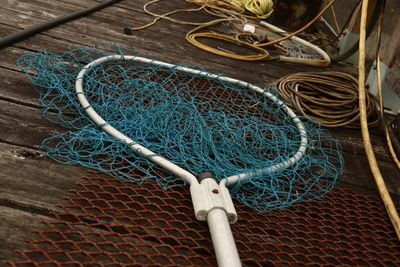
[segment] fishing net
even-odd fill
[[[318,198],[330,191],[343,170],[343,160],[339,144],[328,132],[312,122],[302,118],[307,131],[308,145],[305,155],[294,165],[276,172],[262,173],[256,171],[275,165],[292,157],[299,150],[301,136],[294,122],[280,106],[266,96],[217,79],[211,79],[206,76],[180,72],[176,69],[119,60],[97,65],[88,71],[83,81],[85,94],[94,110],[112,126],[140,144],[196,175],[212,170],[218,180],[241,173],[255,173],[252,177],[229,187],[232,197],[261,212],[289,206],[297,202]],[[77,49],[60,54],[45,52],[27,53],[18,59],[17,64],[29,77],[40,93],[40,103],[43,107],[43,115],[46,119],[70,129],[43,141],[43,148],[50,158],[65,164],[79,165],[98,170],[115,177],[139,183],[152,178],[164,189],[185,184],[182,180],[151,162],[149,158],[137,155],[128,145],[103,132],[100,126],[94,124],[79,103],[75,90],[76,77],[83,67],[94,60],[107,55],[140,55],[133,49],[115,45],[100,49],[97,45],[87,48]],[[272,88],[267,91],[275,92]]]

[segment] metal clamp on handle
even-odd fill
[[[201,221],[206,221],[208,215],[210,211],[217,208],[225,211],[229,222],[231,225],[237,221],[237,216],[236,211],[234,206],[228,189],[223,185],[219,185],[212,177],[212,173],[208,177],[200,179],[200,183],[194,183],[190,186],[190,190],[195,213],[196,218]]]

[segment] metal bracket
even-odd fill
[[[228,189],[224,185],[220,185],[212,178],[207,178],[198,183],[194,183],[190,186],[190,190],[195,213],[196,218],[201,221],[206,221],[208,213],[213,209],[221,209],[225,211],[228,219],[229,223],[234,224],[237,220],[237,215]]]

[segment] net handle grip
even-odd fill
[[[229,191],[226,187],[224,183],[217,184],[216,180],[210,177],[208,178],[202,179],[200,183],[192,183],[190,187],[190,191],[195,214],[196,218],[201,221],[206,221],[210,212],[214,209],[220,209],[224,211],[228,219],[229,223],[234,224],[237,220],[237,214]]]
[[[237,221],[237,215],[228,189],[226,188],[225,183],[218,184],[214,176],[211,172],[206,172],[201,174],[197,177],[198,183],[192,183],[190,187],[190,191],[195,214],[196,218],[201,221],[207,221],[212,239],[214,249],[219,267],[241,267],[241,262],[231,230],[230,225]]]
[[[219,267],[238,267],[242,266],[238,252],[231,230],[227,215],[224,210],[219,208],[215,208],[208,213],[207,220],[216,256]]]

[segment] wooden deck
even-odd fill
[[[16,255],[14,250],[26,246],[24,242],[30,235],[32,230],[41,230],[41,220],[51,220],[50,212],[57,210],[57,206],[63,202],[62,198],[87,171],[85,168],[60,165],[47,159],[40,154],[40,145],[43,139],[63,130],[43,119],[38,102],[38,95],[26,77],[16,66],[16,59],[26,51],[48,50],[54,52],[62,52],[69,49],[88,46],[99,41],[110,41],[132,46],[153,57],[172,63],[202,66],[212,72],[221,73],[259,85],[263,85],[289,73],[308,70],[318,71],[314,68],[273,62],[251,63],[232,60],[215,56],[199,50],[185,42],[184,35],[191,27],[174,24],[168,21],[162,21],[149,29],[137,32],[132,36],[126,36],[123,32],[124,27],[141,25],[151,20],[142,10],[143,0],[125,1],[84,18],[58,27],[4,49],[0,50],[0,214],[0,260],[11,259]],[[1,37],[44,21],[94,4],[101,1],[61,0],[57,1],[39,0],[3,0],[0,7],[0,33]],[[360,133],[352,130],[339,129],[333,131],[343,146],[345,162],[345,172],[339,181],[353,185],[354,190],[359,190],[366,194],[377,194],[364,151]],[[381,135],[375,134],[373,140],[381,168],[391,192],[399,204],[400,191],[400,174],[392,163]],[[180,1],[176,0],[161,4],[154,11],[161,12],[172,8]],[[333,66],[328,69],[354,71],[347,67]]]

